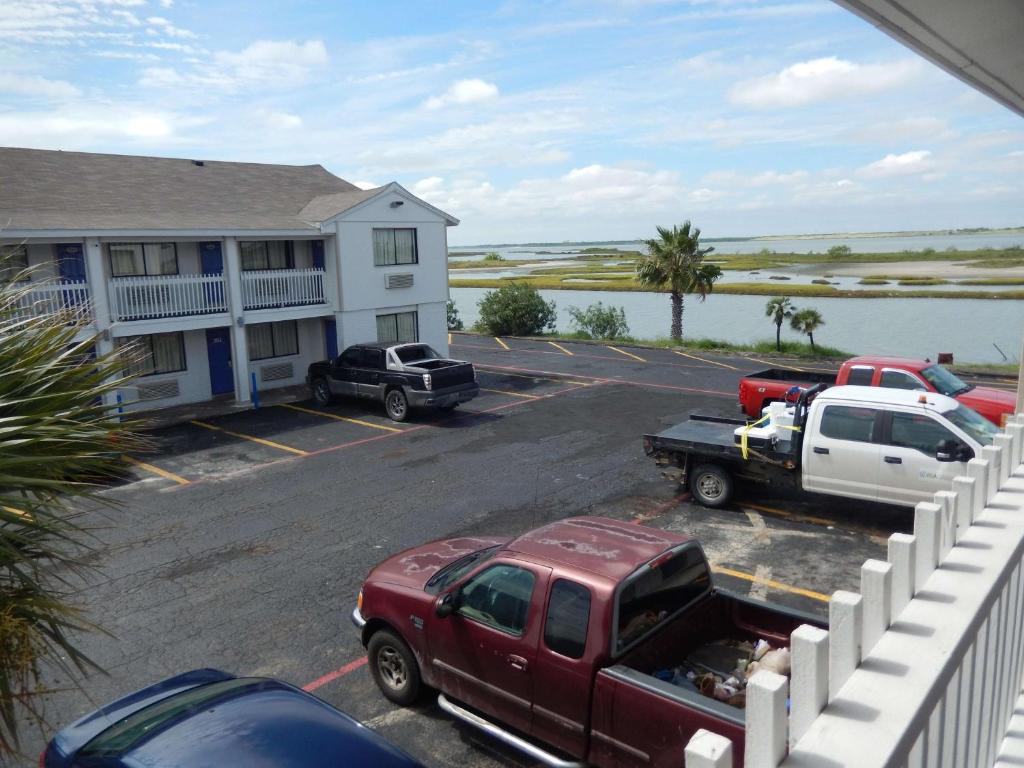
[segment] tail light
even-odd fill
[[[358,593],[357,600],[357,609],[361,611],[363,604],[363,592],[361,588]]]
[[[432,389],[432,379],[430,374],[423,374],[422,376],[425,389],[429,391]]]

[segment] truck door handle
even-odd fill
[[[812,448],[815,454],[821,454],[826,455],[830,453],[829,448],[816,446]]]
[[[885,456],[884,459],[885,463],[892,464],[902,464],[902,459],[899,457],[889,456]]]
[[[528,663],[527,659],[517,655],[512,654],[507,657],[508,661],[513,668],[522,671],[526,671],[528,667]]]

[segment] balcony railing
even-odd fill
[[[326,303],[323,286],[324,270],[315,268],[307,269],[247,271],[242,272],[242,294],[244,308],[248,310],[319,304]]]
[[[124,321],[197,315],[227,312],[227,302],[223,274],[210,275],[179,275],[124,277],[114,278],[109,281],[111,311],[114,321]]]
[[[32,284],[26,288],[19,298],[15,316],[20,319],[52,314],[63,313],[67,314],[70,322],[91,321],[92,309],[88,284],[83,281],[56,281]]]

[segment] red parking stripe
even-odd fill
[[[301,687],[304,691],[311,692],[366,665],[368,658],[364,656],[349,663]]]

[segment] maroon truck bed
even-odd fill
[[[744,710],[654,677],[653,672],[681,664],[695,649],[717,640],[728,639],[756,641],[763,638],[776,647],[788,646],[790,633],[802,624],[825,627],[823,620],[807,614],[765,604],[720,590],[716,590],[612,666],[599,671],[594,688],[592,724],[591,762],[602,765],[679,766],[686,743],[696,731],[703,728],[730,738],[734,744],[734,767],[739,768],[743,765]]]

